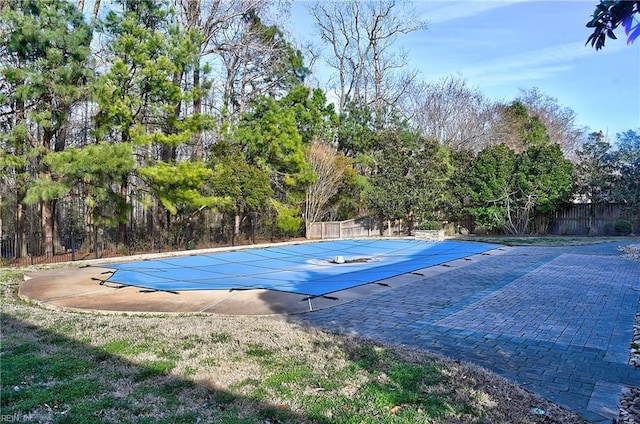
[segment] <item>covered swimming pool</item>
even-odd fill
[[[344,240],[337,240],[273,246],[232,251],[119,263],[105,265],[110,275],[101,282],[136,287],[152,291],[174,292],[200,290],[242,290],[263,289],[317,297],[358,286],[377,282],[381,280],[485,252],[500,247],[492,244],[449,240],[434,242],[409,239],[362,239]]]

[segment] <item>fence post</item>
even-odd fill
[[[98,229],[94,226],[93,230],[94,236],[94,253],[95,259],[98,259],[99,258],[98,245]]]
[[[71,260],[74,261],[76,260],[75,251],[76,251],[75,238],[75,233],[73,229],[72,228],[71,235],[71,244],[72,256]]]

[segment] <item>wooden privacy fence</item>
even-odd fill
[[[342,221],[319,222],[311,224],[307,237],[311,239],[352,238],[379,236],[386,236],[401,235],[405,231],[402,221],[384,221],[370,217],[364,217]]]
[[[631,224],[631,231],[636,234],[640,233],[640,210],[632,211],[624,208],[619,204],[612,203],[610,204],[568,204],[559,208],[549,215],[536,217],[533,223],[532,230],[541,234],[598,236],[629,235],[620,231],[620,221],[626,221]],[[370,217],[364,217],[350,220],[313,223],[310,227],[308,238],[313,239],[348,238],[386,236],[396,236],[409,234],[407,223],[402,221],[383,221]],[[476,228],[471,216],[462,226],[471,229]]]
[[[620,204],[611,203],[609,204],[569,204],[555,210],[551,218],[551,224],[549,228],[549,233],[561,235],[627,235],[625,234],[620,234],[616,226],[622,220],[628,221],[632,226],[632,231],[637,234],[640,229],[640,211],[631,211],[627,209],[623,209]]]

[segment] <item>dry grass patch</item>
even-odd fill
[[[400,423],[415,422],[438,423],[580,423],[577,417],[479,368],[429,355],[424,352],[374,344],[305,328],[279,320],[253,316],[177,315],[106,315],[48,310],[15,298],[20,274],[0,271],[0,286],[2,290],[2,413],[42,422],[62,423],[125,422],[181,423],[206,422],[244,423]],[[532,414],[532,407],[544,410],[544,415]]]
[[[625,243],[639,240],[637,237],[627,237],[617,236],[613,237],[603,236],[571,236],[549,235],[537,235],[515,236],[508,235],[480,236],[472,235],[474,236],[460,236],[456,239],[480,242],[499,244],[510,246],[539,246],[543,247],[566,246],[578,246],[589,245],[612,242]]]

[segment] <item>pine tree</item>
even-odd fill
[[[99,141],[128,144],[140,158],[133,175],[123,175],[119,182],[122,207],[118,214],[120,243],[126,241],[127,212],[130,207],[129,197],[147,192],[157,201],[155,219],[155,226],[168,226],[173,215],[180,214],[190,215],[194,210],[215,204],[216,198],[206,192],[207,180],[213,173],[200,161],[178,161],[178,151],[190,142],[192,132],[202,130],[210,125],[211,119],[197,114],[185,116],[182,107],[191,94],[183,90],[181,84],[187,69],[196,63],[199,52],[199,40],[194,32],[180,30],[171,24],[167,10],[162,3],[147,0],[136,2],[121,1],[122,15],[111,11],[107,16],[103,26],[104,31],[110,38],[108,49],[112,58],[112,66],[99,80],[95,94],[99,109],[96,118],[96,136]]]
[[[24,231],[24,210],[27,202],[40,202],[42,236],[44,240],[44,254],[54,254],[54,211],[57,200],[66,194],[59,185],[52,182],[51,170],[46,160],[50,153],[63,151],[68,144],[64,130],[72,107],[84,96],[84,86],[92,74],[86,63],[90,51],[88,43],[88,28],[75,6],[65,0],[9,0],[0,11],[0,46],[2,53],[0,69],[3,105],[2,126],[6,128],[0,140],[3,146],[0,156],[0,167],[14,175],[18,208],[17,232],[20,253],[25,254]]]

